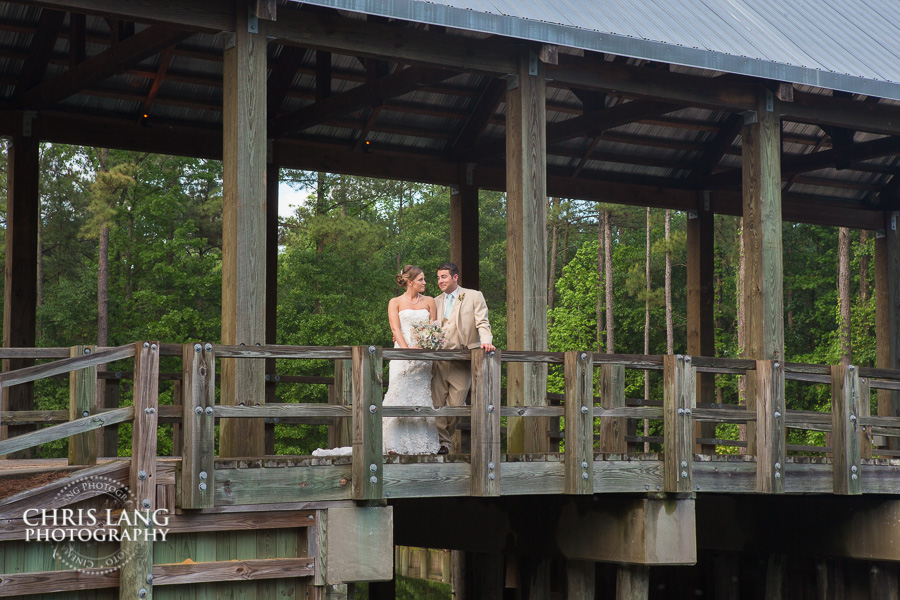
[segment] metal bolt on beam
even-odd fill
[[[211,343],[206,343],[204,347],[207,352],[212,350],[212,348],[213,348]]]
[[[194,345],[194,351],[197,353],[201,352],[202,348],[201,344],[198,343]]]
[[[199,406],[196,406],[194,410],[194,412],[198,415],[202,415],[203,413],[203,408]]]

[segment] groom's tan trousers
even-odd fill
[[[470,363],[466,361],[434,361],[433,365],[432,388],[432,395],[435,408],[440,408],[444,406],[460,406],[464,405],[471,383],[471,370]],[[441,445],[449,447],[458,422],[458,418],[438,417],[435,421]]]

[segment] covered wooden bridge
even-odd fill
[[[898,597],[896,529],[900,470],[893,457],[900,414],[900,242],[896,221],[900,203],[900,74],[897,66],[900,8],[854,1],[814,7],[792,0],[769,13],[749,5],[682,0],[654,10],[631,2],[606,8],[543,3],[500,11],[483,2],[362,1],[34,0],[0,2],[0,134],[10,137],[3,341],[3,472],[75,471],[70,479],[103,477],[126,485],[143,511],[168,510],[173,541],[121,542],[132,558],[118,572],[60,562],[46,545],[26,540],[25,508],[67,508],[63,479],[20,492],[2,502],[0,596],[118,588],[119,597],[341,594],[332,584],[390,579],[393,544],[445,547],[475,553],[464,576],[471,597],[548,597],[563,590],[568,597],[682,597],[699,589],[723,598],[832,593]],[[277,179],[281,167],[433,182],[452,186],[451,249],[469,287],[478,286],[478,189],[502,189],[507,195],[509,348],[495,354],[416,353],[417,359],[473,361],[472,406],[455,410],[472,417],[471,451],[446,458],[403,459],[380,456],[380,418],[400,413],[380,406],[381,361],[405,356],[392,348],[278,348],[274,342]],[[175,346],[149,341],[119,348],[34,349],[39,167],[38,145],[43,141],[192,155],[224,160],[222,343]],[[647,357],[547,352],[546,195],[688,210],[688,345],[685,356]],[[878,368],[794,364],[784,352],[781,225],[784,220],[875,230],[878,310]],[[743,360],[716,359],[713,339],[713,214],[743,215],[746,259],[747,355]],[[333,419],[336,445],[347,418],[352,424],[353,458],[327,461],[267,454],[265,419]],[[264,358],[335,360],[334,406],[272,405]],[[134,406],[110,408],[96,406],[97,365],[134,359]],[[625,367],[664,371],[664,406],[627,406],[622,381]],[[71,372],[71,408],[68,415],[35,414],[32,381]],[[831,415],[786,410],[785,378],[832,387]],[[747,422],[748,455],[738,460],[711,455],[710,423]],[[182,404],[175,408],[157,406],[158,360],[164,353],[182,356]],[[91,432],[133,421],[132,459],[104,461]],[[830,446],[822,459],[792,457],[784,439],[787,427],[831,431]],[[663,421],[663,454],[631,452],[624,431],[634,417]],[[714,406],[713,373],[746,375],[750,411]],[[28,448],[68,437],[69,467],[27,459]],[[179,457],[157,457],[155,427],[166,419],[180,425]],[[548,406],[547,365],[564,364],[567,391],[560,406]],[[565,416],[564,453],[548,430],[548,420]],[[215,358],[222,358],[219,403],[214,402]],[[878,415],[868,415],[870,389],[878,392]],[[507,370],[506,403],[500,402],[500,369]],[[599,400],[591,396],[594,373],[603,381]],[[217,456],[213,444],[214,419],[221,419]],[[506,446],[501,447],[500,418],[506,418]],[[35,422],[62,422],[36,431]]]

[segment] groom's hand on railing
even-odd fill
[[[492,352],[496,350],[495,346],[489,343],[482,343],[480,348],[486,352]]]

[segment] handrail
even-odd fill
[[[50,363],[28,367],[0,374],[0,386],[7,387],[29,382],[48,377],[131,357],[135,355],[135,344],[130,344],[79,356],[63,359]]]
[[[42,444],[86,432],[106,426],[133,420],[134,416],[134,407],[125,407],[78,419],[11,438],[0,442],[0,456],[16,452]]]

